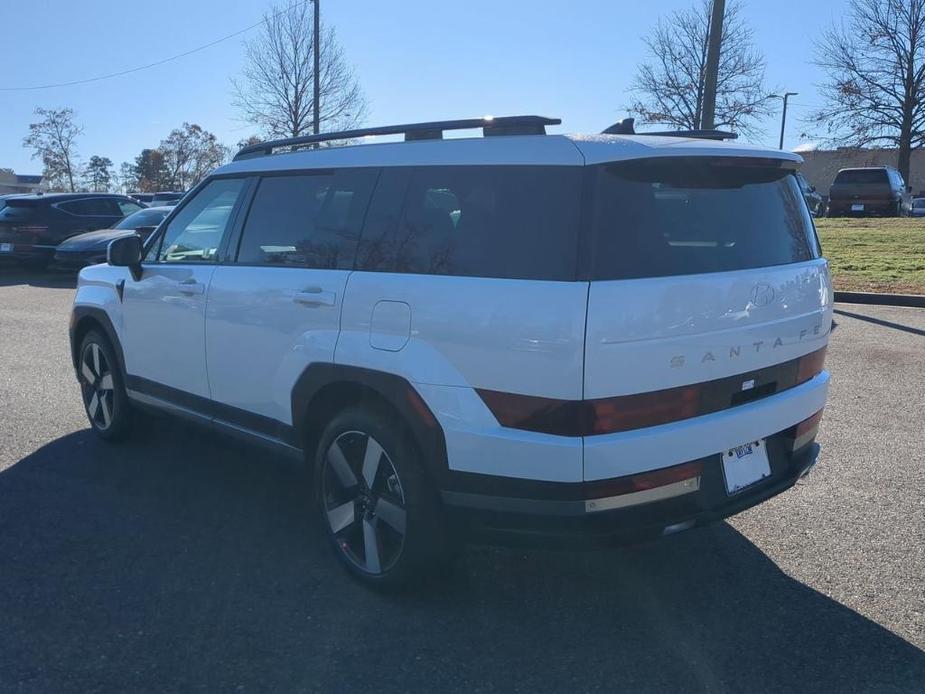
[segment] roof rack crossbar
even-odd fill
[[[562,120],[531,115],[427,122],[366,128],[326,133],[273,140],[243,147],[234,157],[235,161],[242,159],[272,154],[273,150],[282,147],[292,147],[338,140],[346,140],[370,136],[403,134],[406,141],[426,139],[441,139],[444,131],[482,128],[484,136],[506,135],[545,134],[545,125],[559,125]]]
[[[602,134],[678,137],[714,140],[733,140],[738,138],[738,134],[733,132],[711,129],[707,130],[701,129],[669,131],[652,131],[637,133],[634,128],[635,118],[626,118],[604,130]]]

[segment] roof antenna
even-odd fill
[[[615,135],[635,135],[636,133],[634,128],[635,118],[629,117],[605,129],[602,134]]]

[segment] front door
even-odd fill
[[[180,210],[149,249],[139,281],[126,280],[124,291],[124,350],[129,389],[162,399],[181,403],[186,395],[209,399],[210,393],[205,360],[204,321],[207,292],[217,262],[222,241],[229,230],[245,183],[245,179],[216,179],[205,186]],[[205,403],[194,398],[185,402],[194,407]]]
[[[367,168],[267,176],[259,182],[240,235],[236,261],[217,268],[211,284],[206,320],[206,351],[211,392],[222,418],[268,435],[279,436],[279,424],[290,425],[292,386],[310,363],[332,363],[339,330],[343,297],[354,260],[357,241],[377,173]]]

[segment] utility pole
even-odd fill
[[[704,92],[704,100],[701,121],[701,129],[708,130],[715,128],[715,117],[716,97],[719,63],[722,41],[723,22],[725,11],[725,0],[713,0],[711,18],[708,39],[708,45]]]
[[[320,0],[313,0],[314,5],[313,22],[313,57],[314,63],[313,68],[314,72],[313,93],[313,132],[317,135],[320,131],[320,50],[321,46],[320,29]]]
[[[798,95],[799,93],[787,92],[782,95],[784,96],[776,95],[771,95],[783,99],[783,108],[782,112],[780,136],[779,149],[783,151],[784,145],[785,131],[789,97]]]

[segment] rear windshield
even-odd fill
[[[136,229],[140,227],[151,226],[157,226],[163,219],[166,215],[168,211],[143,209],[127,216],[120,221],[114,228],[119,229]]]
[[[809,260],[819,256],[813,225],[795,175],[778,167],[730,165],[730,160],[665,158],[602,166],[597,176],[593,221],[592,276],[596,279],[624,279],[710,273],[781,265]]]
[[[857,170],[845,170],[838,173],[834,182],[836,184],[888,184],[887,172],[883,169],[859,169]]]
[[[36,207],[28,202],[21,202],[14,199],[0,200],[0,222],[19,222],[31,220],[36,217]]]

